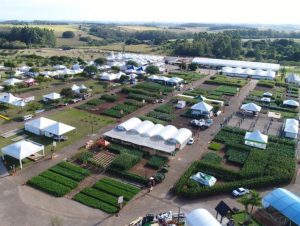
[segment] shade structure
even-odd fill
[[[274,208],[286,217],[297,225],[300,225],[300,197],[289,191],[285,189],[281,188],[277,188],[263,197],[262,202],[263,207],[265,208],[272,207]]]
[[[155,125],[151,128],[141,134],[143,137],[151,137],[156,134],[160,132],[160,131],[164,129],[164,126],[160,124],[157,124]]]
[[[22,99],[21,100],[13,102],[12,105],[19,107],[23,107],[26,106],[26,102]]]
[[[266,92],[262,95],[265,97],[272,97],[273,94],[269,92]]]
[[[261,107],[254,103],[246,103],[248,104],[243,104],[241,107],[242,110],[252,112],[259,112],[261,111]]]
[[[192,110],[195,110],[203,112],[210,112],[213,108],[212,106],[203,101],[201,102],[196,104],[191,107]]]
[[[80,92],[80,87],[75,84],[73,84],[71,88],[73,92]]]
[[[61,98],[61,95],[58,93],[54,93],[56,92],[52,93],[51,93],[43,96],[43,100],[45,101],[52,100],[56,100]]]
[[[57,136],[61,136],[71,131],[77,129],[74,127],[70,126],[63,123],[58,122],[45,128],[44,131],[46,136],[51,137],[54,135]]]
[[[129,130],[129,132],[137,134],[141,134],[153,128],[154,127],[154,123],[150,121],[146,120],[142,122],[135,127]]]
[[[222,226],[216,219],[212,214],[205,209],[195,209],[188,214],[186,218],[186,226]]]
[[[244,139],[245,139],[245,144],[249,146],[257,147],[258,148],[265,149],[268,142],[268,136],[263,134],[258,130],[257,130],[253,132],[246,132]]]
[[[33,133],[37,135],[44,135],[44,129],[57,123],[56,121],[43,117],[38,118],[33,120],[31,120],[25,123],[25,130],[29,132]]]
[[[271,102],[271,98],[266,97],[262,97],[264,98],[261,98],[261,101],[266,103],[270,103]]]
[[[295,119],[286,119],[284,127],[284,133],[285,137],[290,138],[296,139],[298,137],[299,125],[299,121]]]
[[[214,177],[210,175],[200,172],[199,172],[195,174],[190,177],[190,179],[191,179],[201,184],[202,185],[210,187],[214,186],[215,182],[216,184],[217,179]]]
[[[169,138],[173,138],[178,131],[178,130],[175,126],[171,125],[167,125],[164,129],[160,131],[156,134],[151,137],[152,139],[157,140],[163,140],[165,141],[169,139]]]
[[[287,100],[283,101],[283,104],[289,106],[295,107],[299,107],[299,102],[298,102],[294,100],[290,99],[291,100]]]
[[[26,140],[21,140],[21,141],[11,144],[1,149],[2,153],[2,157],[4,158],[4,155],[8,155],[19,160],[20,162],[20,166],[22,169],[22,159],[29,157],[29,156],[38,152],[43,151],[43,156],[44,154],[44,146],[40,144],[36,143],[32,141]]]

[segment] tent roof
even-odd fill
[[[56,123],[45,128],[44,131],[55,135],[60,136],[69,132],[77,128],[58,122],[56,122]]]
[[[154,127],[154,123],[150,121],[146,120],[142,122],[135,127],[129,130],[131,132],[138,133],[136,134],[141,134]]]
[[[298,133],[299,127],[299,121],[295,119],[286,119],[284,130],[284,132],[294,133]]]
[[[146,137],[150,137],[158,133],[165,128],[164,127],[164,126],[160,124],[155,124],[154,126],[141,134],[141,135]]]
[[[71,88],[73,92],[74,91],[80,89],[80,87],[75,84],[73,84]]]
[[[191,107],[192,110],[196,110],[210,112],[213,108],[212,106],[202,101],[202,102],[196,104]]]
[[[61,97],[61,95],[57,93],[54,92],[43,96],[43,98],[45,98],[53,100],[60,99]]]
[[[265,208],[266,208],[270,206],[274,208],[292,221],[298,225],[300,225],[300,197],[297,196],[293,193],[285,189],[281,188],[277,188],[268,194],[264,197],[263,196],[262,203]]]
[[[163,129],[156,134],[151,137],[157,136],[158,137],[159,137],[164,140],[168,140],[170,138],[174,137],[174,136],[178,131],[178,130],[175,126],[171,125],[168,125],[163,128],[165,129]]]
[[[44,146],[31,141],[25,140],[21,140],[21,141],[11,144],[1,149],[3,154],[11,156],[17,159],[21,160],[27,157],[44,149]]]
[[[41,117],[40,118],[34,119],[29,121],[25,123],[25,125],[29,125],[36,128],[40,129],[40,130],[55,124],[58,122],[55,121],[47,118]]]
[[[16,98],[13,94],[9,93],[8,94],[3,96],[0,98],[0,102],[11,104],[15,103],[14,102],[22,100],[21,98],[17,97]]]
[[[3,82],[6,84],[12,84],[12,85],[16,83],[20,83],[24,81],[14,78],[10,78],[12,79],[8,79]]]
[[[135,127],[141,123],[142,121],[138,118],[135,117],[131,118],[121,124],[117,126],[117,129],[122,130],[128,131],[129,130]]]
[[[268,136],[263,134],[258,130],[257,130],[253,132],[246,132],[245,136],[245,140],[251,141],[257,143],[267,144],[268,142]]]
[[[190,138],[192,137],[192,132],[188,129],[184,128],[180,128],[182,129],[179,129],[175,135],[167,141],[173,142],[177,142],[176,143],[182,144]]]
[[[261,107],[254,103],[246,103],[248,104],[243,104],[241,107],[241,109],[247,111],[260,112],[261,108]]]
[[[292,106],[299,107],[299,102],[296,101],[291,99],[289,100],[287,100],[283,101],[284,106],[285,105],[289,105]]]
[[[271,102],[271,99],[268,97],[264,97],[260,99],[262,100],[260,101],[265,102]]]
[[[187,215],[186,220],[190,226],[222,226],[214,217],[212,214],[205,209],[196,209],[192,211]]]
[[[263,95],[263,96],[272,97],[273,94],[269,92],[265,92]]]

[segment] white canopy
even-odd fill
[[[210,112],[213,108],[212,106],[202,101],[202,102],[196,104],[191,107],[192,110],[197,110],[203,112]]]
[[[261,98],[261,101],[264,102],[270,103],[271,102],[271,98],[265,97]]]
[[[255,112],[259,112],[261,111],[261,107],[254,103],[249,103],[247,104],[243,104],[241,107],[242,110]]]
[[[40,118],[34,119],[29,121],[25,123],[25,130],[35,134],[38,135],[42,135],[42,131],[46,128],[50,126],[55,124],[57,122],[55,121],[47,118],[41,117]]]
[[[19,160],[20,162],[20,166],[22,169],[22,159],[29,157],[31,155],[36,153],[40,151],[43,151],[43,156],[44,154],[44,146],[40,144],[27,140],[21,140],[21,141],[11,144],[1,149],[2,153],[2,157],[4,160],[4,155],[8,155]]]
[[[253,146],[259,148],[265,149],[268,142],[268,136],[263,134],[258,130],[257,130],[253,132],[246,132],[244,139],[245,139],[245,144],[251,146]]]
[[[269,92],[265,92],[263,95],[263,96],[268,97],[272,97],[273,94]]]
[[[80,87],[75,84],[73,84],[71,88],[72,90],[72,91],[76,92],[76,91],[80,90]]]
[[[282,104],[290,106],[299,107],[299,102],[296,101],[291,99],[290,100],[286,100],[282,102],[284,103]]]
[[[48,94],[43,96],[43,100],[45,101],[50,100],[56,100],[61,98],[61,95],[58,93],[53,92],[53,93]]]
[[[5,80],[3,83],[6,85],[13,86],[18,83],[22,83],[24,81],[14,78],[10,78],[12,79]]]
[[[186,225],[189,226],[222,226],[213,216],[212,214],[205,209],[195,209],[188,214],[186,218]]]
[[[54,124],[49,126],[44,129],[45,133],[45,135],[49,135],[49,136],[53,135],[60,136],[65,134],[71,131],[77,129],[74,127],[70,126],[63,123],[58,122]]]
[[[182,144],[185,142],[186,142],[192,137],[192,133],[189,129],[183,128],[182,128],[178,130],[176,134],[172,138],[168,139],[168,142],[172,143],[177,144],[177,143],[181,145]]]
[[[284,132],[287,133],[298,134],[299,126],[299,121],[295,119],[288,119],[290,118],[286,119],[285,123]]]
[[[14,102],[18,101],[22,100],[22,98],[16,97],[12,94],[10,93],[9,93],[6,95],[2,96],[1,95],[0,102],[10,104],[16,103]]]

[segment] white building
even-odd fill
[[[57,93],[53,92],[55,93],[46,94],[48,95],[43,95],[43,101],[47,102],[48,101],[52,101],[57,100],[61,98],[61,95]]]
[[[300,86],[300,76],[297,74],[288,74],[288,76],[286,78],[286,82],[290,84],[294,84],[295,85]]]
[[[186,226],[222,226],[216,219],[212,214],[205,209],[195,209],[188,214],[186,218]]]
[[[290,138],[297,139],[298,135],[299,127],[299,121],[295,119],[291,119],[289,118],[285,120],[284,129],[284,135],[285,137]]]

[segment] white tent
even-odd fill
[[[167,126],[156,134],[151,137],[152,138],[155,140],[165,140],[165,141],[169,139],[170,138],[174,137],[174,136],[178,131],[178,130],[175,126],[171,125],[167,125]]]
[[[61,95],[57,93],[54,92],[43,96],[43,99],[45,102],[51,100],[56,100],[61,98]]]
[[[186,218],[186,226],[222,226],[216,219],[212,214],[205,209],[195,209],[188,214]]]
[[[261,100],[263,102],[270,103],[271,102],[271,98],[266,97],[262,97]]]
[[[139,118],[133,117],[126,121],[116,127],[118,130],[127,131],[135,127],[141,123],[142,122]]]
[[[15,84],[20,83],[24,82],[23,81],[18,79],[12,78],[7,80],[6,80],[2,83],[6,84],[4,85],[15,86]]]
[[[195,174],[190,177],[190,179],[191,179],[205,186],[212,187],[216,183],[217,179],[214,177],[210,175],[200,172],[199,172]]]
[[[284,127],[284,131],[285,137],[290,138],[296,139],[298,136],[299,125],[299,121],[295,119],[286,119]]]
[[[34,134],[39,135],[44,135],[44,129],[57,123],[56,121],[47,118],[41,117],[27,122],[25,124],[25,130]]]
[[[182,145],[187,143],[190,138],[192,137],[192,133],[189,129],[183,128],[182,128],[178,130],[176,134],[172,138],[168,139],[168,143],[169,142],[173,144],[178,144]]]
[[[283,104],[289,106],[295,107],[299,107],[299,102],[298,102],[294,100],[290,99],[291,100],[287,100],[283,101]]]
[[[81,90],[88,89],[84,84],[81,84],[80,87]]]
[[[49,126],[44,129],[45,135],[45,136],[50,137],[57,136],[61,136],[71,131],[76,129],[77,128],[58,122],[57,122],[54,124]]]
[[[192,114],[198,115],[199,114],[210,114],[210,113],[213,108],[212,106],[208,104],[203,101],[201,102],[196,104],[191,107],[191,109],[192,111],[193,109]]]
[[[16,102],[17,101],[23,100],[21,99],[23,98],[15,97],[14,95],[10,93],[9,93],[6,95],[1,96],[0,101],[0,102],[8,104],[12,104]]]
[[[43,156],[44,154],[44,146],[40,144],[27,140],[21,140],[21,141],[11,144],[1,149],[2,153],[2,157],[4,160],[4,155],[8,155],[19,160],[20,162],[20,166],[22,169],[22,159],[26,158],[40,151],[43,151]]]
[[[244,139],[245,139],[245,144],[249,146],[258,147],[256,148],[266,149],[266,146],[268,142],[268,136],[263,134],[258,130],[257,130],[253,132],[246,132]]]
[[[26,102],[22,99],[21,100],[13,102],[12,105],[19,107],[21,107],[21,108],[25,106],[26,106]]]
[[[241,107],[242,110],[250,112],[259,112],[261,111],[261,107],[254,103],[249,103],[247,104],[243,104]]]
[[[154,125],[154,126],[143,133],[141,135],[144,137],[151,137],[156,134],[160,132],[160,131],[164,129],[164,126],[160,124],[158,124]]]
[[[73,84],[71,88],[73,92],[78,93],[80,93],[80,87],[75,84]]]
[[[265,97],[272,97],[273,94],[269,92],[266,92],[262,95]]]
[[[130,132],[136,134],[141,134],[149,130],[150,128],[151,130],[154,126],[154,123],[150,121],[146,120],[142,122],[135,127],[129,130],[128,132]]]

